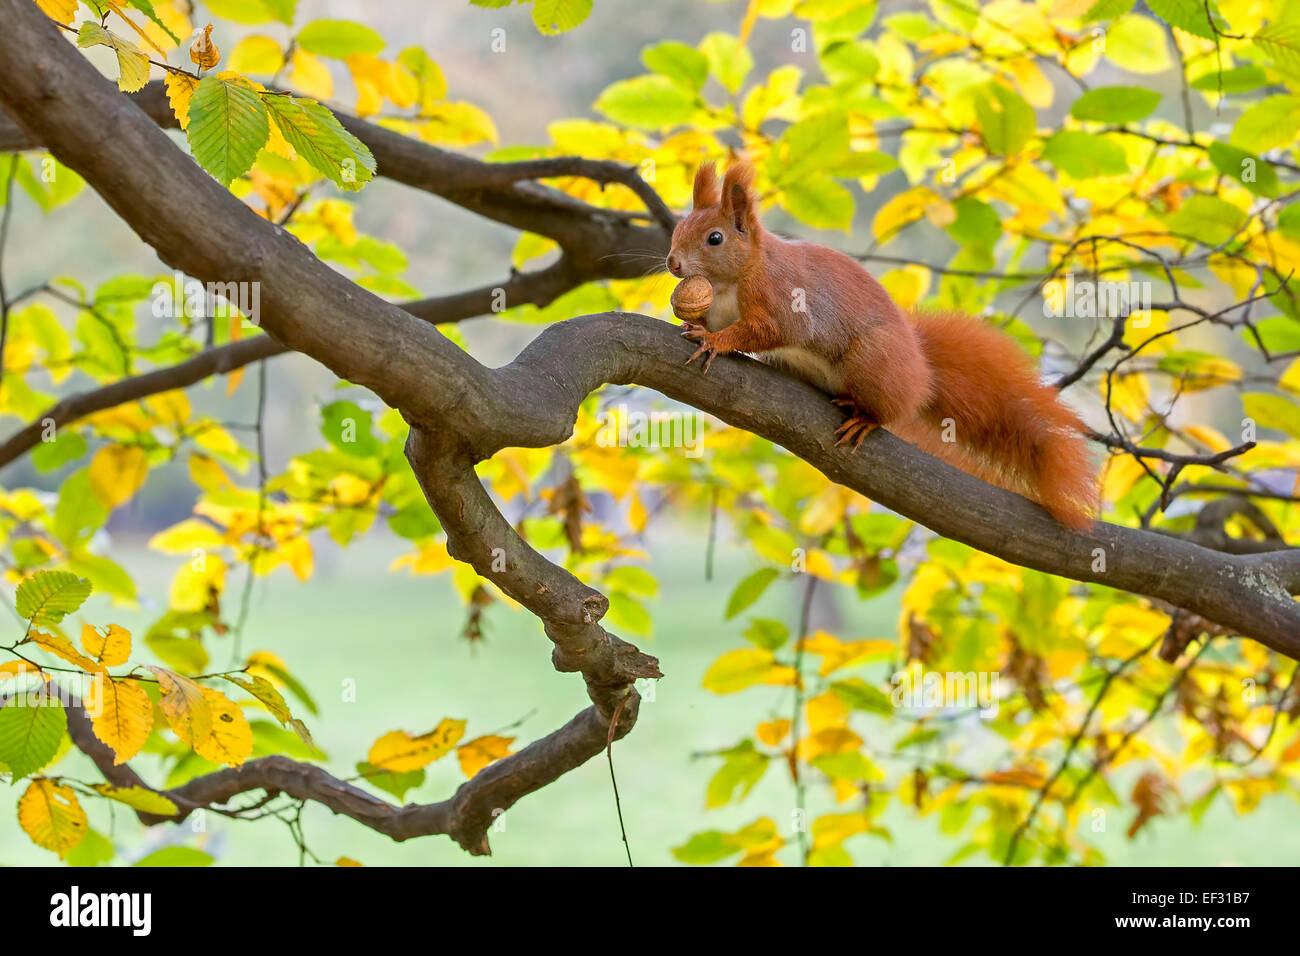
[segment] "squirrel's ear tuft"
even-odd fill
[[[754,177],[754,167],[748,163],[737,163],[728,168],[724,177],[721,200],[723,212],[731,221],[737,230],[744,233],[752,232],[757,222],[753,196],[751,190]]]
[[[696,210],[719,204],[720,195],[717,183],[717,178],[714,164],[710,162],[701,164],[697,170],[694,181],[693,198],[693,205]]]

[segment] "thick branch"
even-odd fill
[[[437,803],[394,806],[319,767],[280,756],[265,757],[197,777],[172,790],[157,790],[181,808],[178,815],[166,817],[141,812],[136,815],[145,825],[182,821],[199,808],[222,808],[240,794],[257,790],[288,795],[296,799],[315,802],[400,842],[424,835],[448,835],[472,855],[488,854],[487,831],[498,816],[528,794],[541,789],[605,749],[610,721],[593,706],[579,713],[569,723],[514,754],[487,766],[458,788],[453,796]],[[96,764],[106,780],[118,786],[151,788],[128,765],[113,765],[113,752],[95,737],[83,709],[74,703],[67,708],[70,737]],[[635,721],[637,702],[634,698],[624,707],[617,736],[623,736]]]

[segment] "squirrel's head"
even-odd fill
[[[755,169],[748,163],[733,164],[727,169],[720,189],[713,163],[700,165],[694,181],[693,211],[679,221],[673,233],[670,252],[666,260],[668,270],[678,278],[700,274],[716,285],[734,283],[749,262],[757,253],[762,231],[756,212],[756,202],[751,190]]]

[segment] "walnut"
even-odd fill
[[[671,296],[671,303],[674,313],[679,319],[689,322],[700,322],[709,310],[714,297],[711,284],[706,277],[697,275],[683,279],[676,287]]]

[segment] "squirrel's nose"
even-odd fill
[[[674,276],[681,277],[681,262],[675,255],[669,255],[667,258],[667,268]]]

